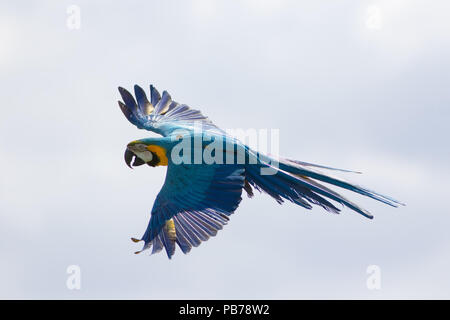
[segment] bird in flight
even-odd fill
[[[368,218],[374,218],[369,212],[328,187],[325,184],[349,190],[374,199],[394,207],[403,204],[394,199],[330,175],[330,171],[348,171],[300,161],[266,155],[252,149],[216,126],[199,111],[174,101],[166,90],[161,95],[151,84],[149,99],[141,87],[134,85],[135,97],[123,87],[118,88],[123,101],[118,101],[120,108],[128,120],[137,127],[159,134],[163,137],[151,137],[133,141],[127,145],[124,157],[126,163],[130,168],[147,164],[149,166],[168,166],[165,181],[154,203],[149,223],[141,239],[131,238],[135,242],[143,241],[143,248],[138,253],[151,248],[151,254],[159,252],[164,248],[169,258],[173,256],[177,244],[185,255],[194,247],[214,236],[222,229],[239,205],[243,190],[251,198],[255,189],[272,197],[280,204],[287,200],[307,209],[312,209],[313,204],[333,213],[339,213],[341,209],[336,204],[347,207]]]

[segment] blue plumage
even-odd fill
[[[395,207],[402,203],[391,198],[317,170],[349,171],[288,159],[275,159],[254,151],[236,139],[229,136],[198,111],[190,108],[186,105],[175,102],[165,90],[162,95],[151,85],[149,99],[143,89],[136,85],[134,89],[136,99],[125,89],[118,87],[124,103],[119,101],[120,108],[128,120],[139,128],[155,132],[164,136],[160,138],[148,138],[131,142],[127,147],[124,158],[129,166],[134,159],[133,166],[145,164],[152,166],[164,165],[168,166],[165,182],[154,203],[148,226],[142,238],[132,240],[144,242],[143,250],[152,248],[152,254],[160,251],[164,248],[169,258],[174,254],[176,245],[185,253],[217,234],[229,220],[229,216],[238,208],[243,189],[249,197],[253,196],[252,188],[267,193],[280,204],[287,200],[307,209],[317,205],[332,213],[339,213],[340,209],[334,205],[334,201],[355,211],[369,218],[373,218],[370,213],[324,185],[328,184],[355,192]],[[214,142],[221,147],[210,154],[215,157],[222,156],[228,160],[233,159],[233,163],[209,162],[204,159],[195,160],[195,155],[208,149]],[[185,160],[180,162],[176,158],[180,141],[189,142],[190,149],[184,150],[177,155]],[[274,174],[266,175],[260,173],[265,169],[272,169]],[[237,158],[246,160],[239,163]],[[240,158],[241,151],[245,154]],[[202,130],[198,131],[199,124]]]

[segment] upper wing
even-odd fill
[[[176,242],[184,254],[189,252],[193,246],[197,246],[216,234],[229,219],[228,216],[232,214],[242,200],[241,195],[244,184],[244,169],[242,165],[229,165],[225,164],[215,165],[193,164],[184,164],[176,165],[169,163],[165,182],[154,203],[149,224],[141,240],[145,242],[142,251],[153,246],[152,254],[158,252],[164,247],[170,259],[174,253]],[[134,238],[135,242],[140,241]]]
[[[166,136],[176,129],[185,128],[193,128],[195,122],[200,122],[204,129],[208,129],[213,128],[218,129],[212,122],[199,111],[190,108],[184,104],[180,104],[172,100],[170,95],[165,91],[163,91],[162,97],[154,87],[150,84],[150,102],[143,89],[137,85],[134,86],[136,99],[125,89],[121,87],[118,88],[124,102],[118,101],[120,108],[128,120],[139,128],[155,132],[160,134]]]

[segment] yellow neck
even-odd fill
[[[165,149],[162,147],[155,145],[150,145],[146,147],[149,151],[153,152],[157,155],[160,160],[160,162],[155,166],[167,166],[168,164],[168,159],[166,153],[166,149]]]

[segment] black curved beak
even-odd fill
[[[130,150],[126,149],[124,156],[125,164],[126,162],[127,166],[131,168],[145,164],[145,162],[139,158],[132,152]],[[134,162],[133,160],[134,158]]]
[[[124,156],[125,162],[129,168],[130,167],[132,169],[131,163],[133,159],[134,155],[135,156],[132,152],[127,149],[126,150]]]

